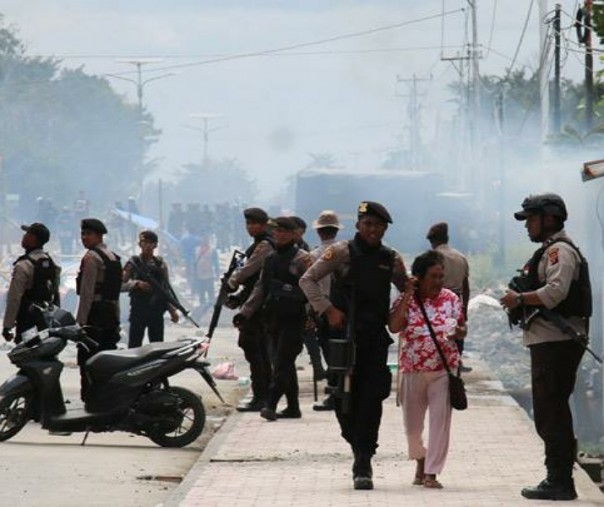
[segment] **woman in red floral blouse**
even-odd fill
[[[407,438],[409,459],[415,459],[417,463],[415,478],[413,484],[431,488],[442,488],[442,484],[435,477],[442,472],[448,452],[451,418],[451,408],[448,389],[448,377],[441,358],[435,346],[418,303],[418,297],[423,304],[437,339],[451,370],[455,372],[461,359],[454,339],[461,339],[466,335],[466,330],[461,301],[454,293],[443,287],[444,275],[443,258],[437,251],[428,251],[415,258],[412,267],[412,273],[405,290],[394,303],[390,312],[389,327],[391,332],[398,333],[401,341],[399,363],[401,374],[400,395]],[[428,448],[424,447],[423,436],[425,415],[429,410],[429,431]]]

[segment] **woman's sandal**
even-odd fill
[[[436,489],[442,489],[443,485],[437,480],[435,476],[430,476],[426,475],[424,478],[423,485],[425,488]]]

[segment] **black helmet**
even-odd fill
[[[524,199],[522,203],[522,210],[514,213],[515,220],[525,220],[529,213],[534,213],[547,214],[558,217],[563,221],[566,221],[568,217],[565,202],[559,195],[551,193],[544,194],[531,195]]]

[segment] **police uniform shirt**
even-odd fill
[[[446,244],[443,244],[436,247],[435,250],[442,254],[444,259],[444,287],[461,296],[463,287],[463,283],[465,279],[469,278],[469,265],[467,259],[462,253]]]
[[[319,282],[325,277],[333,273],[338,273],[342,278],[348,274],[350,266],[350,253],[348,240],[338,242],[327,248],[320,258],[308,269],[302,277],[299,283],[309,302],[315,311],[321,316],[331,305],[328,295],[324,294]],[[395,255],[392,276],[392,283],[397,287],[399,291],[404,291],[406,281],[407,277],[404,262],[400,254],[395,251]]]
[[[254,286],[252,292],[241,309],[241,314],[248,318],[254,314],[260,307],[265,297],[261,274]],[[301,277],[312,263],[312,258],[310,254],[299,248],[290,263],[289,268],[290,273],[297,277]]]
[[[233,289],[235,289],[249,278],[261,271],[264,261],[269,254],[274,250],[270,242],[266,240],[262,240],[258,244],[249,258],[245,261],[244,265],[236,270],[231,276],[228,281],[228,285]]]
[[[326,249],[337,242],[335,238],[321,241],[321,245],[312,250],[310,253],[313,263],[320,259]],[[321,286],[323,293],[327,296],[329,296],[331,288],[332,276],[328,275],[319,281],[319,285]]]
[[[15,326],[18,313],[22,298],[25,292],[32,288],[34,276],[34,265],[26,259],[21,259],[14,265],[11,279],[7,295],[6,306],[3,322],[3,328],[11,328]],[[35,262],[42,258],[48,257],[48,254],[39,248],[29,252],[29,257]]]
[[[572,281],[579,279],[581,259],[573,247],[563,242],[552,244],[554,240],[561,238],[571,240],[563,230],[548,238],[542,246],[550,245],[544,252],[539,262],[537,270],[539,281],[546,284],[536,291],[544,306],[549,309],[553,309],[567,297]],[[538,316],[528,329],[523,332],[523,341],[527,346],[545,342],[565,341],[571,339],[568,335],[564,333],[554,324]],[[573,327],[582,333],[586,333],[585,321],[578,317],[569,317],[569,321]]]
[[[92,250],[88,250],[82,259],[81,270],[81,279],[79,300],[76,318],[77,323],[83,326],[87,324],[90,311],[93,302],[101,300],[101,296],[95,293],[95,289],[96,285],[102,283],[105,277],[105,266],[102,258],[97,253]],[[103,242],[95,247],[102,251],[111,260],[116,260],[115,255]],[[116,314],[119,314],[119,308],[116,304]]]

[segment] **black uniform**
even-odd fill
[[[82,399],[84,399],[89,384],[85,369],[85,362],[98,351],[116,349],[120,338],[119,330],[120,326],[119,317],[119,297],[122,280],[122,269],[119,256],[107,249],[103,243],[96,247],[89,249],[83,258],[76,281],[77,292],[80,298],[76,320],[81,325],[90,326],[88,333],[99,345],[98,349],[93,351],[87,351],[82,348],[78,348],[78,363],[81,371]]]
[[[354,451],[373,455],[377,447],[378,433],[382,412],[382,400],[386,398],[390,391],[391,375],[387,366],[388,347],[392,342],[386,329],[390,299],[390,287],[393,282],[402,290],[405,277],[403,261],[397,253],[386,246],[370,247],[358,235],[351,241],[343,241],[329,247],[301,279],[300,285],[318,313],[322,314],[330,303],[347,314],[353,304],[356,318],[354,324],[357,359],[352,376],[351,409],[346,415],[342,410],[341,402],[336,403],[336,411],[343,436],[350,444]],[[336,274],[332,287],[332,301],[326,301],[317,282],[332,271]]]
[[[295,360],[302,350],[303,340],[302,335],[306,318],[305,307],[305,297],[298,285],[298,281],[310,262],[310,255],[293,244],[278,248],[265,259],[260,278],[246,304],[242,307],[241,314],[247,318],[252,317],[262,307],[264,308],[270,355],[273,371],[266,406],[274,413],[281,396],[286,395],[288,409],[293,414],[299,414],[298,383]]]
[[[250,368],[251,387],[253,394],[252,405],[261,406],[266,400],[268,396],[269,385],[271,380],[271,367],[266,336],[263,311],[259,308],[240,328],[238,344],[243,351]],[[265,259],[273,250],[273,238],[268,234],[262,234],[254,238],[254,243],[245,251],[246,263],[231,276],[228,283],[234,290],[243,285],[242,291],[237,295],[243,304],[248,298],[260,276],[260,272]]]
[[[146,328],[147,329],[150,342],[161,342],[164,338],[164,314],[168,309],[168,302],[164,294],[157,288],[152,285],[150,291],[138,290],[133,283],[130,292],[130,303],[131,307],[129,319],[130,323],[128,348],[141,347]],[[167,269],[162,257],[154,256],[148,261],[137,255],[130,258],[126,264],[125,271],[128,275],[124,280],[127,285],[138,280],[147,281],[150,277],[167,290]]]

